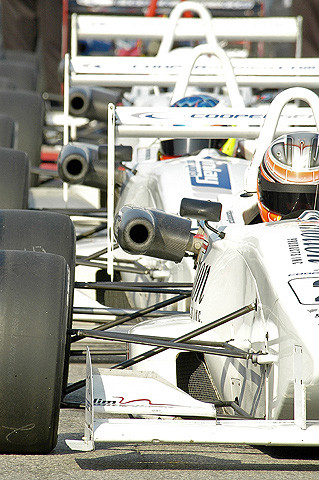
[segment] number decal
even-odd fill
[[[319,280],[315,280],[317,281],[313,282],[313,287],[319,287]],[[315,299],[315,302],[319,302],[319,297],[318,295]]]

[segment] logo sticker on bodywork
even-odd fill
[[[217,162],[213,161],[210,157],[197,160],[188,160],[188,166],[190,179],[192,186],[209,187],[216,187],[229,190],[231,189],[231,186],[228,168],[227,164],[221,162]]]

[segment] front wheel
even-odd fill
[[[69,269],[63,256],[53,254],[24,251],[0,251],[0,453],[39,454],[49,452],[56,446],[62,386],[67,324],[68,304]]]

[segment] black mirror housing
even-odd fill
[[[180,209],[180,215],[183,217],[192,218],[198,220],[211,221],[216,222],[220,221],[221,217],[222,205],[220,202],[214,202],[196,199],[190,198],[183,198],[181,202]]]

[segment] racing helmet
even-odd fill
[[[258,170],[257,189],[258,206],[262,220],[266,222],[279,220],[288,215],[297,217],[303,210],[314,210],[319,208],[319,133],[297,132],[280,136],[271,143],[264,155]]]
[[[194,154],[205,148],[220,148],[226,140],[205,139],[187,138],[185,139],[172,139],[161,141],[161,153],[164,157],[176,157],[186,155]],[[171,107],[215,107],[219,102],[219,100],[207,94],[195,94],[190,96],[184,97],[172,104]]]

